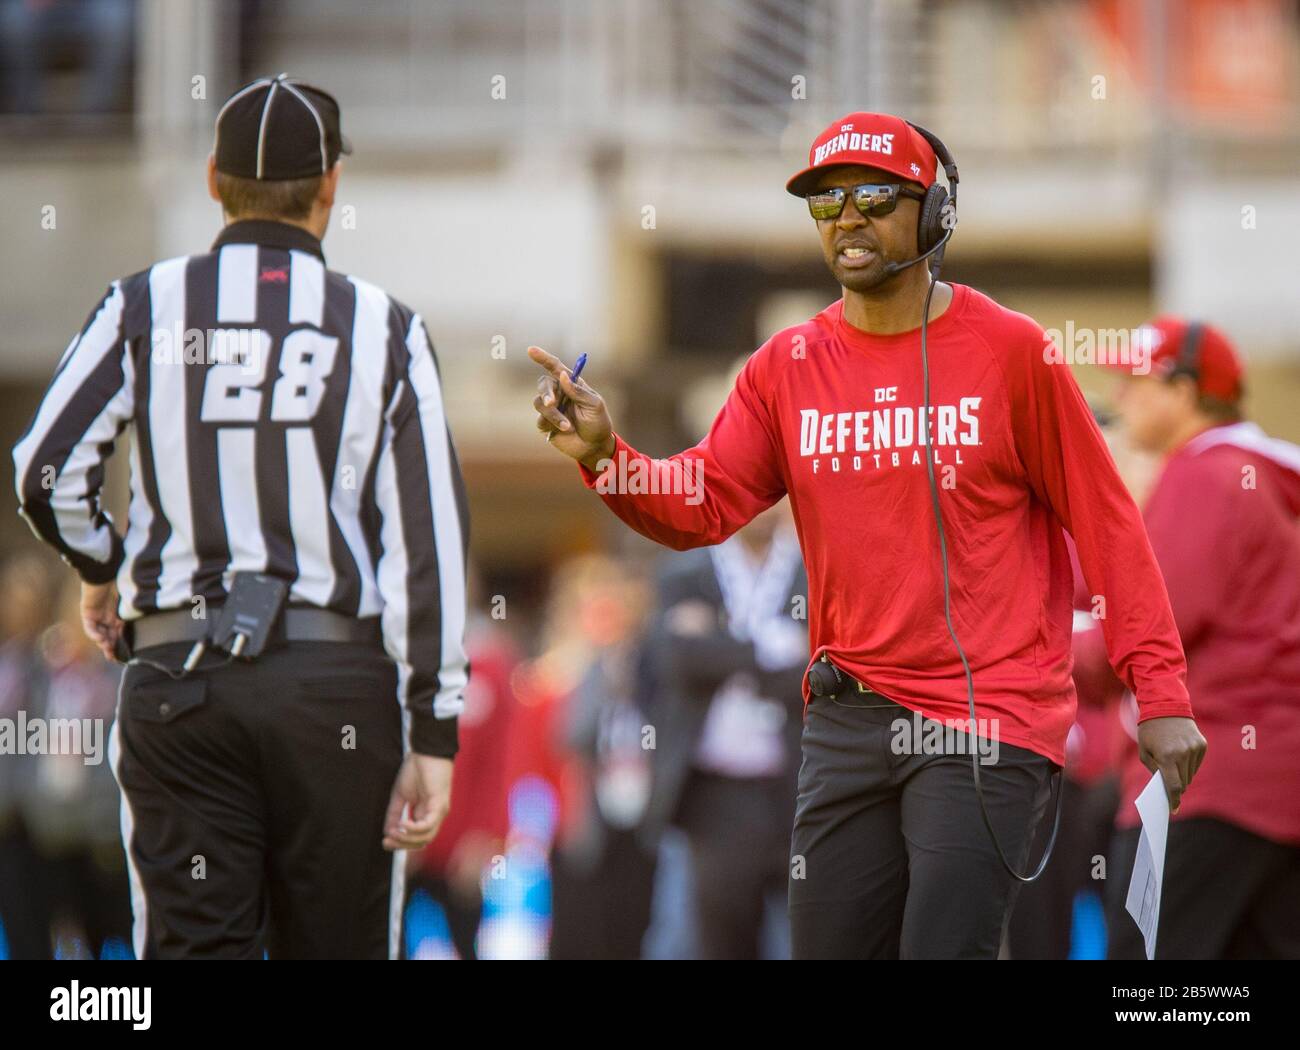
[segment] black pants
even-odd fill
[[[124,795],[123,827],[131,868],[137,956],[148,958],[311,958],[395,958],[399,937],[405,854],[384,851],[381,840],[386,806],[403,754],[395,665],[375,646],[296,641],[248,662],[214,668],[219,659],[206,656],[199,672],[177,682],[152,668],[129,667],[123,677],[114,741],[115,767]],[[157,646],[138,654],[170,667],[180,666],[189,645]]]
[[[1053,854],[1041,878],[1032,884],[1022,885],[1008,925],[1007,946],[1011,958],[1019,960],[1065,960],[1070,956],[1075,900],[1081,891],[1093,891],[1100,897],[1106,884],[1098,878],[1095,858],[1108,856],[1119,792],[1117,780],[1111,776],[1085,787],[1066,775],[1061,780],[1062,799],[1060,827]],[[1053,827],[1051,812],[1040,822],[1030,857],[1036,865],[1047,845]]]
[[[914,725],[912,712],[875,694],[851,694],[840,699],[814,698],[806,710],[791,859],[790,912],[793,958],[996,958],[1018,883],[1004,870],[981,817],[968,751],[943,753],[894,753],[898,720]],[[990,820],[1010,863],[1023,873],[1032,836],[1047,806],[1054,763],[1030,751],[1002,743],[996,764],[981,764],[981,782]]]
[[[15,960],[51,960],[51,912],[44,890],[47,879],[46,863],[31,839],[21,814],[13,813],[0,840],[0,920],[8,950],[8,958]],[[14,761],[6,755],[4,761]]]
[[[760,959],[767,901],[786,887],[788,835],[793,808],[793,780],[787,777],[740,779],[696,771],[691,773],[685,785],[676,822],[688,835],[693,866],[699,955],[704,959]]]
[[[1156,959],[1300,959],[1300,847],[1272,842],[1232,824],[1209,818],[1186,818],[1169,824],[1156,944]],[[1135,828],[1118,831],[1111,847],[1107,886],[1108,957],[1112,959],[1144,959],[1146,954],[1139,928],[1124,907],[1141,831]]]
[[[635,831],[605,826],[599,829],[601,843],[598,856],[572,855],[562,847],[551,850],[552,926],[548,957],[553,960],[630,960],[639,958],[644,934],[649,925],[657,856],[647,852]]]

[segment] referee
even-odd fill
[[[400,938],[404,853],[430,842],[449,807],[451,772],[467,670],[464,645],[467,510],[433,352],[421,317],[370,283],[326,269],[322,247],[347,147],[333,97],[283,74],[254,81],[231,96],[218,113],[207,184],[227,223],[208,253],[170,259],[112,283],[67,349],[37,414],[13,452],[21,515],[82,577],[84,626],[106,654],[128,657],[110,751],[123,792],[122,827],[131,873],[136,955],[145,958],[396,958]],[[130,504],[125,536],[99,504],[105,461],[124,430],[130,446]],[[224,652],[219,635],[225,603],[244,634]]]

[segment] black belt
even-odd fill
[[[345,643],[380,644],[382,639],[379,617],[361,619],[318,608],[291,608],[284,609],[270,637],[279,641],[321,641]],[[206,618],[194,618],[189,609],[178,609],[148,615],[131,622],[133,650],[180,642],[195,642],[206,638],[210,621]],[[208,612],[211,616],[219,606],[210,604]]]
[[[884,701],[889,702],[885,697],[843,671],[824,655],[820,660],[813,663],[808,671],[810,693],[815,696],[832,698],[855,693],[865,697],[876,697]]]

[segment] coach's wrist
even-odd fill
[[[583,466],[593,474],[600,474],[601,464],[612,460],[617,446],[616,439],[612,431],[598,449],[587,456],[583,457],[580,461]]]
[[[452,759],[457,753],[459,748],[458,735],[458,721],[457,717],[445,718],[437,718],[430,715],[418,715],[412,717],[410,728],[410,750],[415,753],[432,757]]]
[[[606,438],[599,448],[587,456],[582,457],[580,463],[593,474],[601,473],[601,464],[614,458],[614,451],[617,446],[617,442],[611,430],[610,437]]]

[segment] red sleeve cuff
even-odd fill
[[[1195,718],[1185,683],[1181,675],[1163,675],[1156,679],[1141,683],[1136,691],[1139,723],[1153,718],[1164,717],[1176,717]]]
[[[613,468],[621,455],[635,455],[634,450],[624,442],[618,434],[614,432],[615,447],[605,471],[599,473],[588,469],[583,463],[577,463],[579,472],[585,486],[590,489],[594,489],[602,476]]]
[[[1189,701],[1181,701],[1164,700],[1160,701],[1143,703],[1139,701],[1139,711],[1137,720],[1139,724],[1150,719],[1164,717],[1174,717],[1195,718]]]

